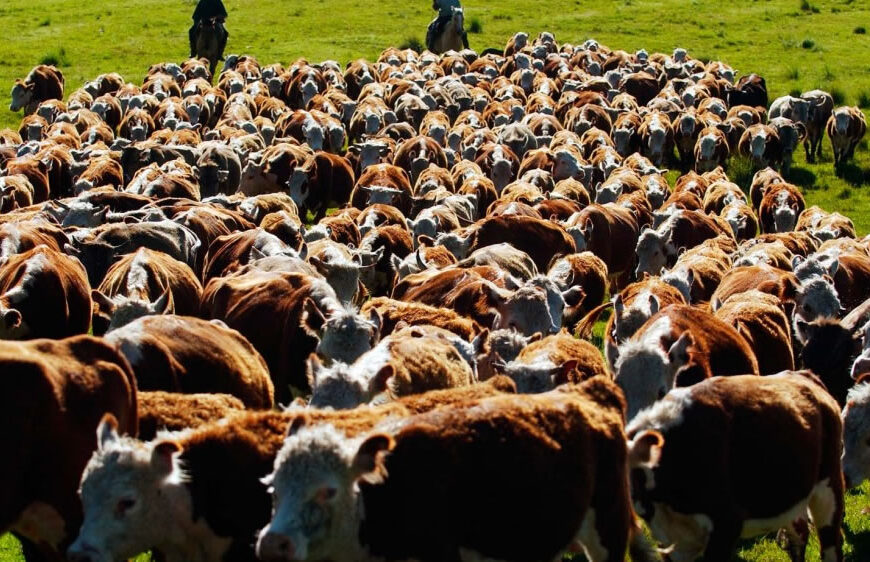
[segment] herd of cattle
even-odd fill
[[[740,78],[723,62],[702,63],[679,48],[671,55],[611,50],[593,41],[560,45],[546,32],[533,39],[520,32],[501,53],[384,51],[376,61],[261,66],[252,56],[229,56],[215,88],[204,61],[152,65],[141,87],[105,73],[63,100],[61,71],[40,65],[12,89],[13,109],[26,109],[19,131],[0,131],[0,444],[0,530],[21,537],[27,558],[106,562],[152,550],[166,560],[553,560],[581,550],[594,561],[641,560],[729,560],[738,539],[778,531],[793,560],[802,560],[812,521],[825,561],[842,560],[844,491],[870,475],[870,383],[854,382],[870,369],[870,238],[858,238],[850,218],[806,205],[800,190],[780,176],[803,138],[808,160],[819,156],[826,130],[837,162],[850,157],[866,128],[863,114],[818,90],[768,103],[765,81],[755,74]],[[728,158],[740,152],[757,168],[748,196],[727,177]],[[609,308],[602,352],[590,342],[593,328]],[[671,186],[662,166],[681,166],[685,173]],[[647,522],[657,546],[645,535],[638,514]]]

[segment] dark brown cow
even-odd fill
[[[539,271],[546,271],[553,258],[558,256],[576,253],[577,247],[573,238],[561,227],[548,221],[515,215],[504,215],[484,219],[474,231],[468,241],[468,253],[486,246],[502,243],[508,243],[529,255],[533,260]]]
[[[5,427],[1,441],[8,456],[3,464],[4,500],[0,509],[0,532],[13,531],[36,546],[45,559],[61,560],[66,547],[73,539],[82,520],[82,508],[76,494],[83,469],[97,445],[97,425],[103,414],[110,413],[120,420],[120,430],[129,435],[137,434],[136,383],[127,360],[109,345],[91,336],[78,336],[60,341],[0,342],[0,375],[5,383],[0,398],[0,419]]]
[[[140,390],[191,393],[224,393],[237,397],[249,408],[269,409],[274,405],[273,388],[266,363],[263,358],[239,332],[229,329],[223,323],[182,316],[167,315],[144,317],[109,333],[105,339],[127,357],[135,374]]]
[[[635,262],[634,255],[630,248],[636,247],[640,231],[636,217],[629,209],[613,203],[601,205],[592,204],[583,209],[579,214],[574,216],[569,223],[568,231],[578,243],[578,250],[588,250],[603,260],[611,277],[616,277],[616,288],[624,286]]]
[[[23,108],[26,116],[35,112],[40,103],[46,100],[63,100],[64,78],[62,72],[53,66],[45,65],[35,66],[24,80],[16,80],[12,89],[11,96],[10,111],[17,112]]]
[[[38,246],[28,251],[11,257],[0,268],[0,336],[4,339],[62,338],[69,336],[88,333],[91,326],[91,300],[87,274],[80,262],[47,246]]]
[[[656,539],[675,547],[671,555],[679,559],[730,560],[740,537],[751,537],[785,527],[794,559],[803,559],[809,531],[808,511],[818,531],[823,561],[843,561],[841,528],[844,511],[844,485],[840,460],[842,452],[842,425],[838,406],[811,372],[787,372],[770,377],[716,377],[689,388],[671,391],[659,404],[636,417],[627,428],[633,499],[650,526]],[[770,460],[762,465],[757,462],[760,455]]]

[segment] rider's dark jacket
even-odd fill
[[[200,21],[214,17],[218,17],[227,18],[227,12],[221,0],[200,0],[198,3],[192,16],[194,21]]]

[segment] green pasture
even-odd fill
[[[755,72],[765,77],[771,98],[818,88],[831,92],[838,104],[858,105],[870,112],[870,3],[865,0],[525,0],[465,0],[466,23],[472,48],[502,47],[513,33],[524,30],[534,35],[543,30],[553,31],[560,42],[579,43],[591,37],[612,48],[669,52],[679,45],[696,57],[726,61],[741,73]],[[86,3],[73,0],[2,0],[0,10],[0,127],[17,127],[22,115],[9,112],[9,92],[15,78],[22,78],[38,63],[56,64],[65,74],[68,92],[101,73],[117,71],[129,81],[140,83],[150,63],[181,60],[187,56],[187,32],[194,0],[104,0]],[[365,0],[224,0],[230,15],[226,25],[231,33],[227,53],[254,54],[262,63],[333,59],[343,63],[360,57],[372,60],[387,46],[420,45],[433,14],[430,1]],[[870,232],[870,155],[866,139],[858,149],[855,161],[834,170],[829,141],[824,141],[824,157],[816,164],[807,164],[800,150],[788,179],[802,187],[809,202],[850,216],[862,235]],[[870,516],[860,513],[870,505],[870,486],[865,485],[848,493],[845,531],[847,560],[870,561]],[[788,560],[770,538],[744,543],[737,559],[750,561]],[[22,560],[19,544],[9,536],[0,537],[0,562]],[[736,163],[729,171],[734,180],[746,187],[752,171]],[[818,543],[812,543],[809,560],[818,560]]]

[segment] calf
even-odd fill
[[[240,399],[247,408],[271,408],[273,404],[273,387],[265,360],[240,333],[218,323],[195,318],[171,315],[141,318],[108,334],[105,339],[127,357],[135,373],[139,389],[147,391],[163,391],[189,393],[205,393],[209,392],[229,394]]]
[[[0,339],[60,338],[89,332],[91,325],[91,300],[87,274],[79,261],[41,244],[26,252],[10,257],[0,268]]]
[[[317,559],[347,560],[390,559],[459,559],[461,555],[486,558],[550,560],[569,547],[581,548],[594,560],[622,560],[635,524],[628,492],[623,445],[615,443],[622,435],[622,402],[615,386],[598,376],[593,381],[541,396],[504,396],[435,411],[404,420],[391,434],[375,433],[354,438],[327,426],[295,424],[276,459],[274,472],[267,480],[275,490],[276,508],[271,522],[261,531],[257,545],[258,557],[268,560]],[[514,493],[493,505],[493,491],[509,486]],[[318,513],[316,525],[299,525],[306,513]],[[535,458],[535,463],[512,463],[519,449],[523,458]],[[436,480],[444,485],[433,487],[419,484]],[[509,474],[497,468],[512,465]],[[526,533],[531,533],[537,538],[530,542]],[[366,506],[359,510],[348,508],[354,505]],[[329,501],[318,500],[326,492]]]
[[[137,392],[137,399],[139,419],[139,428],[138,439],[145,441],[150,441],[156,438],[158,431],[181,431],[198,427],[244,411],[246,406],[237,398],[227,394],[206,393],[202,394],[184,394],[160,391]]]
[[[821,545],[821,558],[826,561],[842,560],[843,480],[840,463],[842,426],[838,407],[810,372],[787,372],[769,377],[743,376],[711,379],[686,389],[672,390],[662,401],[637,416],[627,427],[633,498],[657,539],[673,546],[672,557],[681,560],[692,560],[703,555],[705,560],[730,560],[738,540],[786,528],[794,560],[803,558],[809,531],[808,516],[812,517]],[[767,461],[760,465],[758,459],[763,456]]]
[[[35,545],[45,559],[63,559],[62,554],[82,520],[82,507],[75,494],[82,471],[97,445],[95,430],[102,414],[109,412],[120,420],[120,430],[134,436],[137,430],[136,383],[127,361],[110,346],[91,336],[78,336],[63,340],[38,340],[31,342],[0,342],[0,368],[4,389],[0,396],[0,417],[4,430],[0,441],[8,455],[3,464],[3,501],[0,510],[0,532],[13,531]]]
[[[64,77],[60,70],[51,65],[39,65],[34,67],[24,80],[16,80],[10,93],[11,101],[9,108],[13,113],[23,109],[25,115],[33,114],[42,102],[46,100],[63,100]]]
[[[759,374],[758,362],[748,342],[732,327],[708,312],[685,305],[672,305],[655,314],[626,342],[618,348],[619,357],[615,364],[616,380],[625,393],[628,406],[627,419],[632,419],[642,409],[651,405],[675,387],[689,386],[714,376],[745,374]]]
[[[855,148],[866,132],[866,119],[862,111],[856,107],[841,107],[834,110],[826,125],[826,130],[831,141],[835,166],[845,160],[853,157]]]

